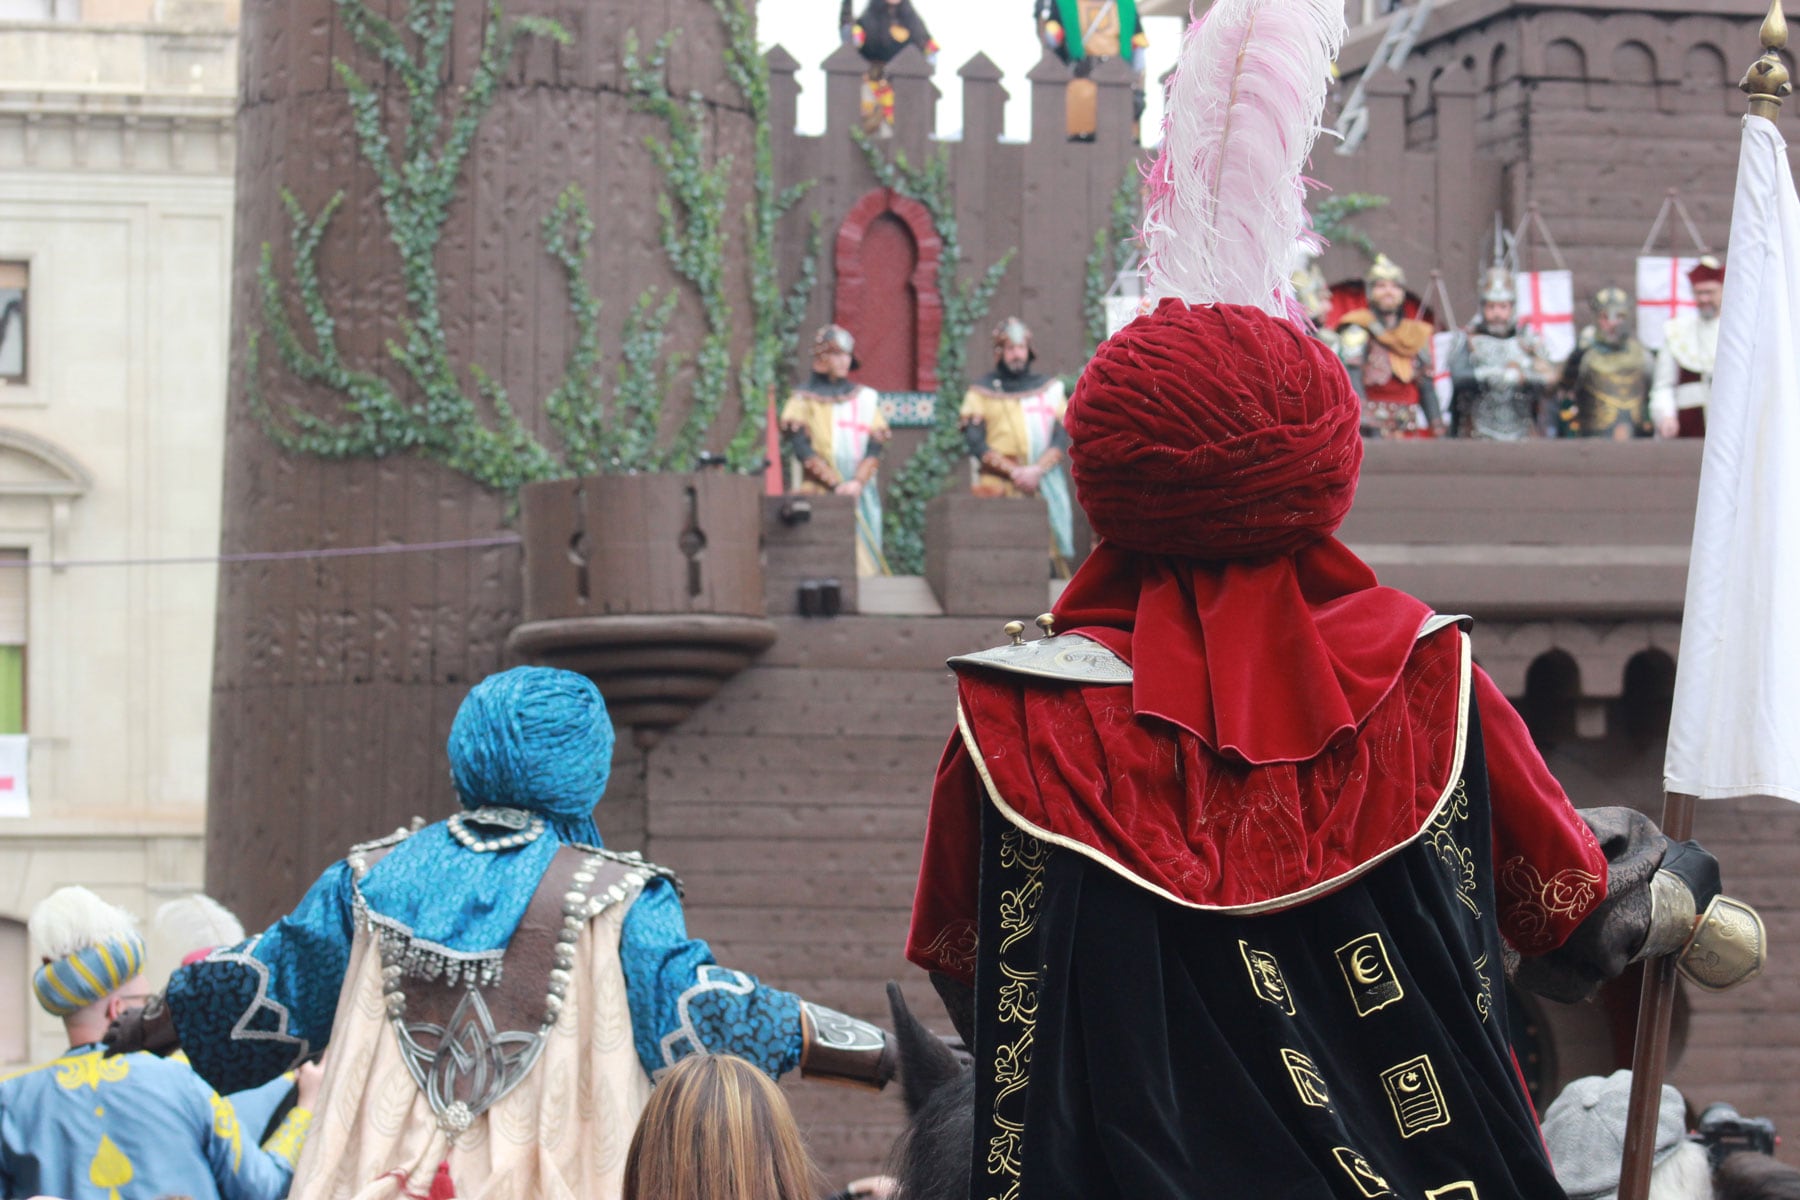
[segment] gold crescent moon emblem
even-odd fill
[[[1366,985],[1378,982],[1382,977],[1382,971],[1379,963],[1375,961],[1373,949],[1367,946],[1359,948],[1352,956],[1351,963],[1353,976],[1358,982]],[[1365,955],[1369,959],[1369,963],[1365,964]]]
[[[1419,1071],[1408,1071],[1400,1077],[1396,1084],[1400,1090],[1407,1093],[1418,1091],[1423,1083]]]

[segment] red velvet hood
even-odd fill
[[[1290,323],[1245,306],[1190,306],[1170,299],[1102,345],[1081,379],[1066,416],[1077,496],[1102,542],[1057,604],[1060,630],[1086,632],[1134,665],[1134,711],[1170,720],[1221,753],[1253,764],[1307,760],[1361,724],[1396,683],[1429,609],[1409,595],[1379,586],[1371,570],[1331,536],[1350,507],[1361,464],[1360,403],[1334,353]]]

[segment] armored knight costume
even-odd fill
[[[777,1076],[791,1070],[880,1086],[892,1072],[883,1032],[716,964],[706,944],[687,935],[675,878],[665,869],[602,847],[590,815],[609,772],[613,738],[603,701],[591,682],[571,672],[521,667],[482,681],[460,707],[450,741],[451,773],[465,810],[449,819],[358,846],[321,876],[294,911],[265,932],[176,971],[160,1009],[115,1032],[115,1041],[166,1049],[176,1037],[201,1075],[227,1089],[252,1085],[331,1045],[317,1126],[295,1176],[294,1197],[440,1195],[618,1195],[628,1139],[657,1073],[692,1052],[733,1052]]]
[[[1536,335],[1513,321],[1512,312],[1516,297],[1511,272],[1501,269],[1488,271],[1481,294],[1483,309],[1505,314],[1495,321],[1482,316],[1457,335],[1451,363],[1453,433],[1458,437],[1517,442],[1541,434],[1546,383],[1551,371]]]
[[[1694,311],[1684,312],[1667,322],[1663,345],[1657,357],[1650,397],[1651,419],[1658,424],[1676,423],[1681,437],[1704,436],[1706,404],[1710,398],[1713,371],[1718,347],[1719,311],[1716,305],[1697,305]],[[1688,273],[1697,296],[1703,287],[1722,288],[1725,269],[1716,259],[1706,257]]]
[[[1695,912],[1718,903],[1717,862],[1693,843],[1673,844],[1629,809],[1578,816],[1539,758],[1522,721],[1472,659],[1471,624],[1387,587],[1333,535],[1350,508],[1360,470],[1362,405],[1338,359],[1288,318],[1287,263],[1258,259],[1257,245],[1286,251],[1304,229],[1300,207],[1259,209],[1253,221],[1188,220],[1219,197],[1175,186],[1153,200],[1144,224],[1151,290],[1162,302],[1102,345],[1082,375],[1066,416],[1076,494],[1101,540],[1030,642],[1013,623],[1010,645],[956,659],[957,721],[935,780],[907,955],[937,982],[975,1055],[971,1197],[1175,1200],[1200,1195],[1356,1200],[1382,1196],[1501,1200],[1562,1200],[1508,1043],[1507,945],[1525,955],[1517,979],[1568,1000],[1645,956],[1686,948],[1697,971]],[[1244,196],[1295,197],[1344,21],[1334,0],[1219,0],[1184,49],[1170,104],[1261,103],[1233,86],[1265,38],[1285,67],[1317,74],[1278,90],[1307,98],[1266,139],[1294,150],[1283,175],[1218,140],[1236,112],[1168,132],[1164,152],[1207,189],[1239,170]]]
[[[1379,255],[1366,273],[1364,283],[1370,303],[1343,316],[1336,329],[1336,346],[1362,405],[1361,429],[1364,436],[1384,438],[1434,436],[1442,421],[1434,384],[1431,352],[1433,328],[1429,323],[1403,315],[1405,273],[1386,255]],[[1373,297],[1379,284],[1394,284],[1400,291],[1401,300],[1390,307],[1378,304]]]
[[[791,392],[780,413],[779,422],[790,467],[790,492],[803,495],[848,494],[857,498],[857,563],[859,576],[883,574],[883,514],[877,475],[891,430],[874,389],[850,381],[846,375],[860,366],[854,356],[855,337],[836,324],[822,327],[815,336],[813,370],[809,378]]]
[[[1597,292],[1590,303],[1597,323],[1583,330],[1562,374],[1560,388],[1566,398],[1565,431],[1572,436],[1624,439],[1649,436],[1651,432],[1647,403],[1654,360],[1629,329],[1630,297],[1619,287],[1606,287]]]
[[[998,497],[1041,496],[1048,509],[1051,532],[1050,552],[1060,577],[1066,578],[1074,553],[1072,496],[1064,461],[1068,439],[1061,420],[1067,404],[1061,379],[1034,371],[1036,354],[1030,329],[1019,318],[1007,318],[992,331],[996,360],[994,369],[970,383],[959,414],[966,445],[975,469],[972,491],[977,496]],[[1015,370],[1006,359],[1026,354],[1025,364]]]

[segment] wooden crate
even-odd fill
[[[1041,502],[1029,499],[980,498],[964,493],[949,493],[930,501],[926,511],[926,575],[946,615],[997,616],[1029,620],[1048,607],[1049,548],[1050,538],[1047,509]]]

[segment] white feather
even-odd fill
[[[1302,174],[1318,134],[1331,68],[1346,30],[1342,0],[1219,0],[1191,27],[1168,91],[1162,153],[1149,178],[1151,195],[1143,228],[1149,288],[1154,299],[1176,296],[1190,304],[1229,303],[1249,305],[1283,317],[1292,311],[1291,263],[1295,246],[1309,237]]]
[[[136,933],[137,920],[129,911],[107,902],[85,887],[67,886],[52,893],[35,907],[28,921],[29,937],[43,956],[60,959],[100,943],[131,936]]]
[[[178,957],[200,950],[237,944],[245,939],[245,930],[238,918],[216,900],[201,892],[163,903],[158,909],[153,924],[157,942]]]

